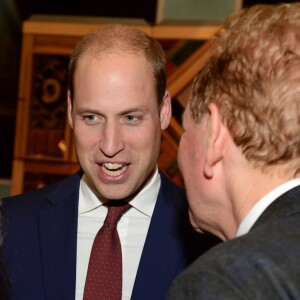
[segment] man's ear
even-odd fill
[[[170,121],[172,113],[171,100],[170,92],[168,91],[166,91],[161,105],[160,114],[161,129],[164,130],[169,126]]]
[[[218,107],[214,103],[210,103],[208,107],[209,113],[208,122],[208,141],[207,146],[206,157],[204,165],[204,169],[205,175],[209,178],[213,177],[214,173],[214,167],[221,161],[223,157],[227,130],[225,130],[220,113]]]
[[[72,112],[72,101],[70,95],[70,91],[68,91],[67,96],[67,104],[68,108],[67,106],[68,116],[68,121],[71,128],[73,129],[73,125]]]

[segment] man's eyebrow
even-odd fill
[[[124,115],[137,112],[147,112],[150,110],[145,106],[139,106],[135,107],[132,107],[119,112],[118,114],[120,115]]]
[[[131,107],[120,111],[116,114],[120,115],[124,115],[138,112],[147,113],[149,110],[147,106],[135,106],[137,107]],[[96,108],[86,107],[88,106],[81,106],[83,107],[78,107],[78,113],[81,114],[85,112],[99,115],[104,116],[106,115],[105,111],[106,110],[102,111]]]
[[[92,108],[83,106],[81,107],[79,106],[77,110],[79,114],[87,112],[87,113],[98,114],[98,115],[102,115],[102,113],[97,109]]]

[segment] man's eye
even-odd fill
[[[83,115],[82,117],[84,121],[88,123],[92,123],[96,121],[97,119],[96,115],[90,114],[86,115]]]
[[[126,121],[130,122],[134,122],[138,120],[138,117],[134,115],[126,115],[125,118]]]

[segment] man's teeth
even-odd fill
[[[115,177],[120,175],[127,167],[127,165],[118,163],[103,163],[102,165],[102,169],[104,173],[110,176],[114,176]]]

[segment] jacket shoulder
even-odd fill
[[[78,193],[79,185],[81,175],[79,172],[62,180],[56,183],[46,186],[42,188],[27,192],[17,195],[7,197],[2,199],[5,212],[16,211],[21,211],[27,208],[34,211],[36,207],[36,210],[44,206],[53,203],[58,202],[63,199],[76,192]]]

